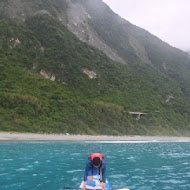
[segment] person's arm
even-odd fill
[[[106,164],[104,160],[103,159],[102,166],[102,182],[105,183],[106,181]]]
[[[90,170],[91,163],[88,159],[88,161],[86,165],[84,176],[83,189],[87,188],[86,187],[86,183],[88,174],[89,169]]]
[[[90,169],[90,164],[89,159],[86,164],[86,166],[84,176],[84,181],[86,181],[87,180],[88,172]]]
[[[107,189],[105,187],[105,183],[103,182],[101,182],[100,185],[102,188],[102,190],[103,190]]]
[[[104,160],[103,159],[102,166],[102,180],[101,187],[102,185],[102,190],[105,190],[106,176],[106,164]]]
[[[83,181],[83,185],[82,190],[85,190],[86,188],[86,181]]]

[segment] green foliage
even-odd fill
[[[140,62],[131,51],[127,51],[126,57],[128,62],[135,61],[133,65],[126,65],[114,62],[109,59],[100,51],[82,42],[64,26],[55,19],[47,15],[39,15],[29,19],[23,24],[19,24],[15,22],[3,19],[0,20],[0,116],[0,130],[9,131],[55,133],[91,134],[128,135],[185,135],[190,129],[189,123],[190,119],[190,102],[188,97],[180,89],[177,81],[156,69]],[[137,121],[135,116],[129,114],[130,111],[145,112],[149,114]],[[97,78],[91,79],[83,73],[83,69],[87,69],[93,71],[97,74]],[[51,81],[39,75],[42,70],[46,72],[50,77],[55,75],[55,82]],[[169,102],[166,102],[166,98],[169,94],[176,98]],[[122,55],[127,47],[123,47],[123,51]]]

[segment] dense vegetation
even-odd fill
[[[127,64],[122,64],[112,61],[100,51],[82,42],[64,26],[58,21],[52,17],[47,15],[37,15],[34,17],[30,18],[24,23],[18,23],[11,20],[4,19],[0,19],[0,126],[0,130],[5,131],[36,132],[51,133],[98,134],[110,134],[119,135],[123,134],[134,135],[190,135],[190,100],[187,95],[189,91],[189,75],[184,72],[180,87],[178,79],[181,75],[172,77],[166,73],[160,70],[143,63],[135,55],[130,47],[122,49],[118,43],[118,51],[126,60]],[[135,116],[129,114],[130,111],[144,112],[149,113],[137,121]],[[87,69],[93,71],[97,74],[97,78],[91,79],[83,73],[83,69]],[[55,81],[43,78],[39,72],[43,70],[51,76],[55,76]],[[175,97],[166,103],[168,96]],[[184,65],[188,65],[186,58]]]

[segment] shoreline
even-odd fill
[[[145,142],[190,142],[190,137],[180,137],[160,136],[131,136],[108,136],[104,135],[100,136],[80,135],[59,134],[44,134],[24,133],[20,133],[4,132],[0,132],[0,143],[7,142],[87,142],[113,142],[117,143],[118,142]]]

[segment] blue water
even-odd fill
[[[0,190],[61,190],[63,186],[78,187],[82,179],[87,156],[93,152],[102,152],[105,156],[107,163],[107,177],[111,183],[113,188],[125,188],[127,187],[133,190],[190,190],[190,143],[174,142],[176,143],[92,143],[6,143],[0,144]]]

